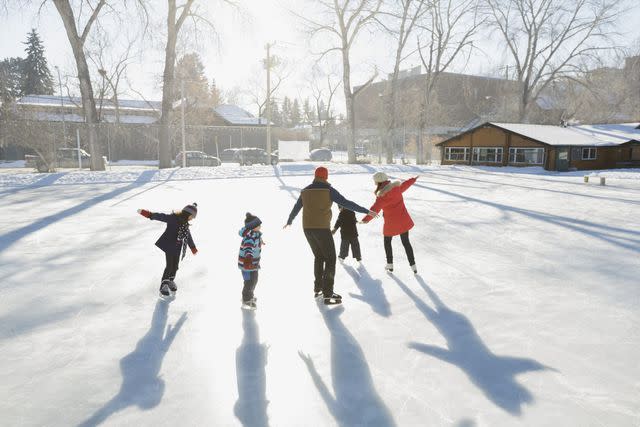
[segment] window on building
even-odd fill
[[[582,160],[595,160],[596,158],[596,148],[583,148],[582,151]]]
[[[476,162],[501,163],[503,150],[501,147],[493,147],[489,148],[479,147],[475,147],[473,153],[473,160]]]
[[[509,153],[509,162],[516,164],[537,164],[535,165],[543,164],[544,160],[544,148],[510,148]]]
[[[469,148],[463,147],[446,147],[445,152],[445,159],[449,161],[468,161],[469,157]]]

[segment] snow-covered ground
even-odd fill
[[[352,260],[337,266],[336,291],[344,295],[344,306],[318,306],[312,297],[312,256],[301,230],[301,215],[290,229],[281,229],[301,187],[310,182],[314,164],[284,164],[279,167],[169,169],[129,168],[98,173],[74,171],[54,174],[0,173],[0,320],[0,424],[10,426],[205,426],[367,426],[640,426],[640,171],[614,171],[604,186],[582,183],[584,173],[555,174],[533,169],[392,166],[378,168],[400,178],[420,174],[419,182],[404,195],[417,226],[411,233],[420,275],[411,275],[399,240],[394,240],[396,273],[385,275],[380,220],[359,227],[364,263],[360,268]],[[200,252],[183,260],[178,273],[178,297],[169,303],[156,298],[165,257],[153,244],[164,228],[136,214],[137,207],[166,212],[197,200],[200,211],[191,228]],[[240,310],[241,276],[236,267],[239,238],[237,234],[247,210],[261,217],[266,244],[257,290],[258,311]],[[345,196],[365,206],[373,202],[371,175],[375,166],[329,165],[331,182]]]

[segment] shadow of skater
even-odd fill
[[[289,186],[285,183],[281,177],[281,173],[280,172],[279,167],[274,165],[273,167],[275,176],[276,178],[280,183],[279,189],[285,191],[287,191],[292,198],[297,201],[300,192],[300,188]]]
[[[342,264],[342,265],[345,270],[352,278],[360,291],[360,295],[350,293],[350,296],[369,304],[374,312],[384,317],[389,317],[391,313],[390,305],[385,295],[382,285],[382,281],[378,279],[373,279],[363,265],[358,266],[357,270],[350,266]]]
[[[364,425],[369,426],[395,426],[395,422],[390,412],[375,390],[370,371],[362,350],[357,342],[341,321],[340,316],[344,311],[344,307],[327,308],[319,302],[319,307],[325,322],[331,334],[331,357],[332,381],[335,397],[331,393],[317,371],[310,357],[299,351],[299,356],[304,361],[315,384],[329,410],[340,426]]]
[[[250,310],[243,310],[243,326],[244,334],[242,343],[236,352],[236,369],[238,392],[238,399],[234,407],[234,413],[244,426],[269,426],[268,421],[266,391],[266,375],[265,368],[267,363],[268,347],[259,343],[259,329],[255,319],[255,312]]]
[[[463,371],[474,385],[478,387],[491,402],[513,415],[521,415],[522,405],[533,403],[534,399],[531,393],[523,386],[515,381],[515,376],[521,373],[549,369],[533,359],[494,355],[480,337],[469,320],[463,315],[448,308],[420,276],[416,276],[417,281],[426,292],[434,305],[434,310],[420,299],[399,279],[395,276],[391,276],[447,341],[447,349],[427,344],[411,342],[409,347],[437,358],[445,362],[455,365]]]
[[[120,361],[120,366],[122,377],[122,383],[118,394],[97,411],[88,419],[80,424],[79,427],[86,427],[99,425],[112,415],[117,412],[134,405],[144,410],[151,409],[159,404],[164,393],[165,385],[159,374],[163,359],[177,334],[186,320],[186,312],[182,315],[173,328],[170,324],[165,331],[167,320],[169,301],[158,300],[154,311],[150,329],[144,337],[139,340],[134,351],[123,357]]]

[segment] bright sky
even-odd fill
[[[209,15],[217,30],[217,37],[209,30],[199,37],[196,43],[189,44],[189,50],[195,50],[201,55],[208,79],[215,78],[219,87],[226,91],[238,87],[248,92],[266,77],[260,61],[266,54],[264,46],[268,42],[276,42],[272,52],[286,60],[287,79],[280,92],[275,96],[305,97],[309,95],[308,78],[314,58],[302,29],[300,20],[290,12],[294,8],[308,16],[312,12],[307,8],[301,10],[302,1],[288,0],[239,0],[240,7],[235,9],[228,6],[210,7]],[[0,16],[0,58],[24,55],[24,42],[29,29],[36,28],[43,39],[50,67],[55,76],[55,65],[59,66],[63,76],[75,76],[75,65],[62,23],[54,6],[50,3],[37,15],[39,3],[34,1],[31,6],[18,10],[10,10],[8,15]],[[157,100],[161,98],[160,78],[163,68],[164,38],[161,27],[166,14],[164,0],[151,3],[156,9],[151,12],[160,30],[152,32],[158,36],[146,42],[143,53],[129,69],[129,78],[135,90],[148,99]],[[379,70],[379,76],[384,77],[391,71],[394,46],[383,34],[364,34],[360,43],[355,46],[352,57],[353,78],[352,84],[357,85],[368,79],[376,65]],[[631,7],[626,19],[619,25],[629,43],[640,38],[640,29],[634,23],[640,22],[640,1],[632,0]],[[495,55],[495,61],[487,61],[485,52],[472,60],[465,71],[471,73],[490,73],[501,61],[500,55]],[[109,25],[121,34],[136,26],[131,24]],[[408,58],[403,69],[419,64],[419,58]],[[251,106],[249,96],[245,95],[242,104],[255,113],[255,106]],[[127,95],[134,99],[141,97],[130,90]],[[343,106],[339,105],[337,110],[344,110]]]

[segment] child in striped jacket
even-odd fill
[[[258,271],[260,267],[260,260],[261,248],[264,244],[260,230],[261,226],[261,220],[250,213],[246,213],[245,226],[240,229],[239,234],[242,238],[238,260],[238,266],[242,273],[244,284],[242,294],[243,307],[254,309],[256,308],[256,299],[254,296],[254,292],[258,279]]]

